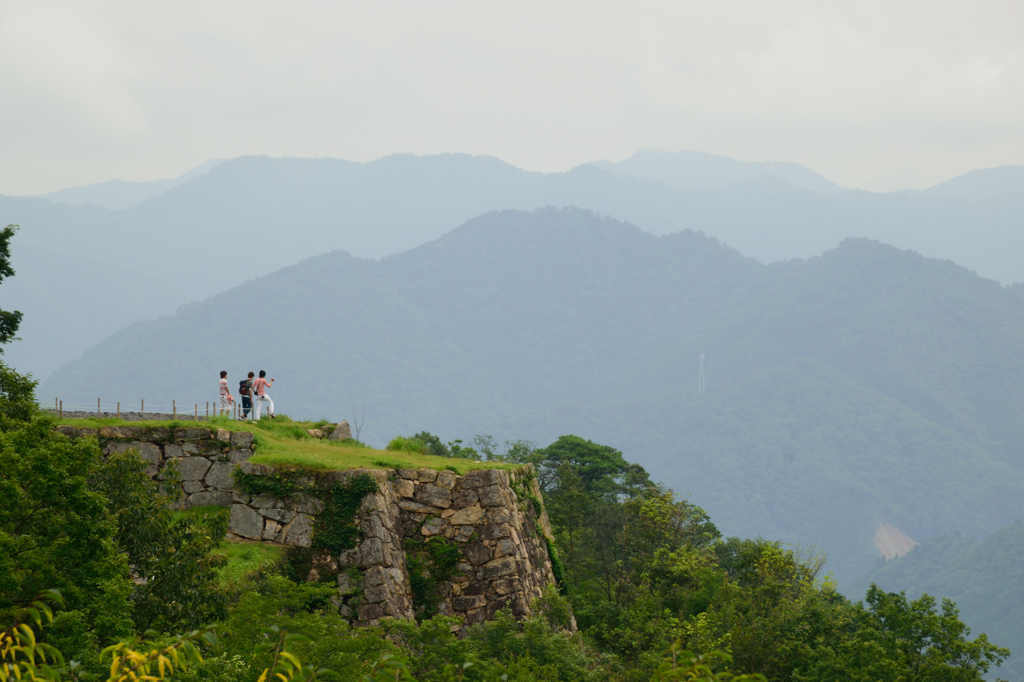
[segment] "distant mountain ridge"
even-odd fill
[[[217,371],[269,370],[279,411],[294,416],[348,418],[354,406],[366,404],[366,439],[379,446],[395,435],[431,430],[447,440],[482,434],[548,443],[568,431],[621,449],[709,512],[726,533],[819,545],[831,555],[830,568],[844,581],[868,569],[877,555],[872,541],[879,523],[890,523],[919,542],[954,529],[983,533],[1024,513],[1024,356],[1024,297],[957,266],[859,238],[813,259],[765,266],[699,233],[687,231],[661,236],[575,208],[486,213],[433,242],[376,262],[336,252],[319,256],[179,310],[175,315],[132,326],[112,336],[41,384],[40,399],[185,402],[212,399]],[[697,394],[697,354],[705,353],[707,393]]]
[[[684,151],[673,153],[650,148],[639,151],[625,160],[617,162],[597,161],[589,164],[618,175],[659,180],[677,189],[698,188],[713,188],[763,177],[775,177],[795,188],[830,194],[834,194],[845,190],[835,183],[805,166],[790,162],[741,162],[729,157],[692,151]]]
[[[1024,233],[1019,226],[1024,194],[1007,194],[974,204],[954,196],[847,191],[823,192],[797,188],[781,176],[760,174],[777,167],[828,184],[810,170],[787,164],[739,164],[723,157],[645,152],[615,166],[614,173],[590,163],[565,173],[529,173],[495,158],[453,154],[424,157],[398,154],[365,164],[333,159],[275,159],[249,156],[231,160],[125,210],[59,204],[36,198],[0,196],[0,222],[23,226],[12,247],[16,276],[0,288],[0,305],[25,311],[22,339],[7,350],[8,361],[43,378],[128,322],[172,313],[177,305],[211,296],[248,280],[327,251],[340,248],[359,257],[380,258],[434,240],[472,217],[492,210],[576,206],[627,221],[657,235],[697,229],[763,262],[815,257],[849,237],[868,237],[929,256],[950,259],[1003,282],[1024,281]],[[705,156],[707,176],[731,181],[714,187],[682,187],[678,178]],[[82,315],[80,304],[85,291],[95,301],[117,300],[117,314]],[[678,161],[678,174],[665,171]],[[643,172],[664,178],[635,177]]]
[[[91,205],[114,210],[125,210],[145,200],[158,195],[205,173],[223,161],[219,159],[206,162],[175,178],[152,181],[127,181],[115,179],[104,182],[68,188],[38,196],[53,202],[75,206]]]

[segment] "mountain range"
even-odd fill
[[[577,206],[634,224],[655,235],[671,234],[686,229],[701,231],[764,263],[817,256],[849,237],[867,237],[933,257],[949,259],[1003,283],[1024,281],[1024,234],[1017,219],[1024,207],[1024,177],[1019,166],[976,171],[923,192],[872,193],[843,189],[806,167],[787,163],[742,163],[728,158],[690,152],[672,154],[647,149],[622,162],[593,162],[564,173],[530,173],[491,157],[397,155],[364,164],[332,159],[278,159],[247,157],[207,164],[175,180],[132,184],[126,194],[110,183],[53,193],[46,198],[0,196],[0,223],[21,224],[13,255],[17,276],[0,288],[0,306],[27,311],[20,341],[6,350],[9,361],[42,379],[127,323],[173,313],[178,305],[205,298],[309,257],[337,249],[368,259],[399,253],[435,239],[469,219],[492,210]]]

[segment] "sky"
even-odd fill
[[[174,177],[210,159],[256,154],[369,161],[389,154],[460,152],[491,155],[528,170],[562,171],[594,159],[620,160],[645,147],[710,152],[748,161],[781,160],[803,163],[842,185],[877,191],[925,187],[974,169],[1024,162],[1024,4],[1018,0],[841,2],[823,0],[560,2],[556,0],[395,2],[156,0],[0,1],[0,194],[35,194],[116,178],[141,181]]]

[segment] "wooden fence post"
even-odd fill
[[[59,418],[63,420],[63,412],[62,401],[63,400],[59,401]]]
[[[198,421],[198,403],[195,404],[194,421]]]
[[[172,413],[173,418],[176,418],[176,400],[172,399]]]
[[[100,415],[100,407],[101,403],[100,402],[100,398],[97,398],[97,415]]]
[[[140,410],[140,416],[143,412],[144,414],[144,399],[141,399]]]
[[[120,419],[120,404],[118,400],[117,405],[117,418]]]

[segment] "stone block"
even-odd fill
[[[179,448],[183,454],[201,454],[202,450],[198,443],[189,441],[190,442],[185,442],[180,445],[174,445],[175,448]],[[165,444],[165,453],[168,446]]]
[[[479,608],[466,612],[465,624],[470,625],[480,624],[486,621],[486,608]]]
[[[507,595],[518,589],[518,582],[513,580],[505,579],[500,579],[492,582],[491,586],[498,595]]]
[[[231,432],[230,445],[234,448],[240,448],[244,449],[251,448],[254,442],[254,434],[247,431],[243,431],[239,432]]]
[[[446,508],[451,506],[452,497],[450,490],[428,484],[420,485],[413,495],[413,499],[417,502],[439,508]]]
[[[488,540],[492,540],[505,537],[509,537],[511,529],[508,525],[504,524],[498,525],[488,525],[483,528],[481,532],[481,538]]]
[[[455,486],[457,478],[454,472],[448,471],[438,471],[434,484],[445,489],[452,490]]]
[[[366,567],[384,564],[384,557],[383,546],[380,540],[376,538],[370,538],[363,541],[359,547],[359,567]]]
[[[501,486],[494,485],[481,488],[479,491],[480,504],[484,507],[507,507],[509,502]]]
[[[455,541],[460,542],[467,542],[472,538],[476,530],[475,526],[465,525],[458,528],[457,532],[452,536]]]
[[[486,606],[487,602],[486,598],[482,595],[474,596],[462,596],[456,597],[451,600],[451,604],[454,610],[461,611],[467,611],[481,608]]]
[[[417,480],[418,470],[414,469],[398,469],[397,472],[398,476],[404,479],[408,480],[413,481]]]
[[[218,506],[227,508],[232,506],[232,494],[227,491],[207,491],[196,492],[188,497],[188,506],[194,507],[203,506]]]
[[[225,443],[229,443],[231,438],[231,432],[226,429],[217,429],[215,437],[215,440]]]
[[[412,498],[415,490],[415,486],[411,481],[400,478],[391,482],[392,489],[397,496],[404,498]]]
[[[204,480],[207,486],[227,490],[231,490],[233,486],[232,472],[234,469],[234,465],[228,462],[215,462],[210,467],[205,476]]]
[[[276,538],[282,526],[277,522],[271,519],[265,520],[264,530],[261,538],[266,541],[274,541]]]
[[[462,551],[463,555],[471,565],[476,566],[482,565],[490,561],[492,557],[490,549],[480,542],[474,542],[465,546]]]
[[[389,595],[389,591],[385,585],[381,584],[382,585],[370,586],[364,586],[362,597],[365,603],[372,604],[378,604],[386,601]]]
[[[333,431],[330,436],[330,440],[335,441],[340,441],[347,440],[352,438],[352,434],[350,426],[347,421],[342,421]]]
[[[516,547],[510,538],[504,538],[497,541],[494,546],[493,550],[495,558],[513,555],[516,553]]]
[[[364,587],[373,587],[387,584],[388,574],[385,568],[378,566],[372,566],[365,571],[363,575],[363,583]]]
[[[458,511],[447,520],[453,525],[477,525],[483,523],[485,516],[485,512],[480,506],[472,506]]]
[[[494,507],[486,510],[486,522],[489,524],[507,524],[511,522],[511,517],[509,509],[505,507]]]
[[[247,461],[253,454],[251,450],[247,449],[231,449],[227,454],[228,460],[233,463],[237,463]]]
[[[467,472],[462,478],[461,484],[463,489],[470,488],[479,488],[503,483],[502,471],[494,469],[482,469]]]
[[[297,514],[295,511],[282,509],[273,509],[265,508],[260,510],[260,512],[264,517],[275,520],[281,523],[289,523]]]
[[[366,537],[376,537],[382,540],[388,539],[382,523],[377,515],[371,515],[361,520],[361,527]]]
[[[309,436],[316,439],[322,439],[324,436],[324,432],[320,429],[307,429],[306,431]]]
[[[436,470],[428,469],[419,469],[417,473],[417,480],[422,483],[432,483],[436,480],[438,473]]]
[[[163,454],[165,459],[179,458],[183,457],[185,453],[182,446],[174,444],[167,444],[163,446]]]
[[[300,513],[281,530],[282,538],[281,542],[288,545],[302,547],[311,547],[313,531],[313,524],[311,518]]]
[[[186,494],[190,494],[203,491],[205,489],[203,483],[199,481],[183,481],[181,484],[182,489]]]
[[[422,514],[438,514],[440,509],[413,501],[408,499],[400,498],[397,502],[397,506],[402,510]]]
[[[246,506],[234,503],[231,507],[229,526],[229,530],[233,533],[240,536],[251,539],[261,539],[263,530],[263,525],[264,519],[259,513]]]
[[[99,436],[104,438],[133,439],[139,439],[141,432],[141,427],[125,426],[108,426],[99,428]]]
[[[421,534],[428,537],[443,534],[448,526],[448,522],[443,519],[436,517],[430,517],[423,525],[420,530]]]
[[[460,508],[468,507],[478,502],[479,497],[476,489],[463,489],[458,494],[453,501],[453,507]]]
[[[515,561],[513,557],[507,556],[491,560],[483,566],[483,576],[487,579],[491,579],[515,574],[517,569]]]
[[[206,458],[192,456],[194,457],[183,457],[177,462],[182,481],[198,481],[203,479],[207,472],[211,467],[211,463]]]
[[[183,428],[176,428],[174,432],[174,439],[178,441],[192,441],[207,440],[211,438],[211,429],[195,427],[185,427]]]

